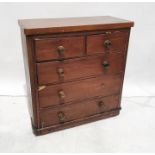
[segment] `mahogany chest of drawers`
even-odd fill
[[[108,16],[101,17],[64,18],[60,19],[27,19],[19,20],[19,24],[21,29],[23,50],[25,68],[28,92],[29,108],[33,130],[36,135],[40,135],[90,122],[118,115],[120,110],[121,95],[123,83],[125,68],[130,30],[134,23],[130,21]]]

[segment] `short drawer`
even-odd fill
[[[61,61],[47,62],[41,63],[37,63],[38,81],[39,85],[49,84],[60,83],[70,81],[77,79],[83,78],[100,75],[103,74],[107,75],[108,74],[116,74],[121,72],[124,71],[124,55],[117,53],[111,53],[107,56],[103,54],[100,54],[96,56],[92,56],[85,58],[71,60]]]
[[[117,52],[124,52],[125,48],[126,49],[128,41],[128,31],[114,31],[109,34],[104,33],[100,34],[92,35],[87,36],[87,53],[88,55],[98,53],[102,53],[107,51],[112,52],[112,51]]]
[[[98,98],[93,100],[89,100],[77,103],[78,104],[73,104],[65,106],[63,106],[48,110],[42,110],[40,115],[41,119],[41,123],[42,127],[46,127],[58,124],[66,123],[72,121],[80,119],[84,119],[91,116],[101,113],[111,110],[115,110],[115,109],[119,108],[119,96],[115,95],[113,96],[111,96],[103,98]]]
[[[58,105],[62,104],[66,104],[77,101],[81,101],[85,99],[93,98],[99,96],[105,96],[120,92],[121,85],[122,81],[122,75],[117,75],[113,76],[100,76],[93,78],[82,80],[77,81],[73,82],[69,82],[60,84],[48,86],[45,86],[45,88],[39,91],[38,92],[40,106],[41,108]]]
[[[84,55],[84,37],[82,36],[79,36],[75,37],[65,37],[47,38],[36,38],[35,41],[35,47],[36,59],[37,61],[41,61],[57,59],[63,59],[68,58],[79,57]]]

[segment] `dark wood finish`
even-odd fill
[[[57,124],[64,123],[79,119],[87,117],[101,113],[111,110],[119,108],[119,96],[115,95],[113,96],[107,97],[94,99],[94,100],[83,101],[78,103],[79,104],[73,104],[52,109],[44,110],[41,111],[41,121],[42,127],[46,127],[51,126]]]
[[[102,76],[101,74],[101,76],[93,78],[66,83],[55,85],[48,86],[44,89],[40,91],[39,92],[39,97],[40,107],[46,107],[54,105],[63,104],[63,103],[67,104],[69,102],[73,102],[78,100],[80,101],[86,99],[92,98],[98,96],[105,96],[120,92],[121,81],[122,81],[121,75],[113,76]],[[64,95],[65,95],[64,98],[61,98],[61,96],[59,94],[60,91],[63,91]]]
[[[36,70],[34,59],[33,44],[33,40],[30,38],[24,35],[23,31],[21,29],[21,37],[22,41],[23,55],[25,71],[27,87],[27,93],[28,103],[28,107],[31,119],[31,120],[33,127],[38,128],[40,126],[39,121],[38,111],[39,109],[38,105],[37,88]]]
[[[84,51],[85,47],[84,46],[84,38],[83,36],[79,37],[81,36],[77,37],[60,37],[52,38],[40,39],[36,38],[35,41],[35,47],[36,57],[37,61],[42,61],[56,59],[68,58],[72,58],[82,56],[85,54]],[[59,49],[62,48],[64,49]]]
[[[52,62],[38,63],[37,65],[38,77],[38,81],[39,85],[53,84],[58,83],[66,82],[78,79],[87,78],[92,76],[112,74],[116,74],[120,73],[124,71],[124,64],[125,66],[124,60],[125,56],[122,54],[114,52],[110,52],[112,53],[105,54],[101,54],[89,57],[80,58],[67,60],[63,61],[56,61]],[[104,61],[108,62],[109,66],[104,66]]]
[[[117,109],[106,111],[103,113],[98,113],[98,114],[87,117],[86,117],[72,121],[70,121],[65,123],[61,123],[54,125],[42,128],[36,128],[32,126],[34,134],[38,136],[38,135],[42,135],[47,134],[51,132],[53,132],[65,129],[70,128],[81,125],[92,122],[99,120],[108,118],[116,116],[119,114],[121,108],[117,108]]]
[[[44,34],[55,33],[74,32],[83,31],[102,30],[109,29],[113,29],[128,28],[132,27],[134,23],[131,21],[126,20],[113,17],[109,16],[101,16],[99,17],[86,17],[70,18],[44,19],[27,19],[19,20],[19,23],[25,34],[28,35]]]
[[[130,29],[133,25],[133,22],[112,17],[106,16],[104,17],[91,17],[75,18],[53,19],[41,19],[19,20],[19,24],[21,28],[23,51],[25,70],[27,84],[29,108],[33,130],[36,135],[40,135],[59,130],[106,118],[118,115],[119,114],[122,90],[125,70],[128,42],[129,41]]]
[[[91,35],[87,37],[87,51],[88,55],[98,53],[102,53],[106,51],[125,52],[124,51],[125,49],[127,44],[129,32],[127,31],[114,31],[114,32],[109,34],[107,33],[100,34],[95,35]]]

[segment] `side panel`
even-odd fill
[[[23,30],[21,29],[22,44],[23,54],[24,64],[25,70],[25,74],[26,80],[27,90],[28,106],[30,115],[33,128],[39,128],[38,112],[37,95],[36,90],[37,92],[37,82],[35,77],[37,77],[36,74],[36,68],[34,58],[33,45],[33,41],[31,37],[26,37],[24,34]]]
[[[124,77],[126,69],[126,63],[128,51],[128,47],[129,43],[130,33],[131,29],[129,27],[128,31],[128,35],[127,42],[125,49],[125,55],[124,64],[125,64],[123,73],[122,78],[122,82],[120,94],[120,101],[119,99],[120,107],[121,107],[122,94],[124,81]]]

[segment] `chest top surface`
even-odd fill
[[[99,16],[97,17],[84,17],[66,18],[57,18],[39,19],[25,19],[19,20],[19,25],[26,35],[32,35],[43,34],[52,33],[71,32],[86,31],[99,30],[110,29],[127,28],[131,27],[135,24],[131,21],[130,21],[122,19],[109,16]]]

